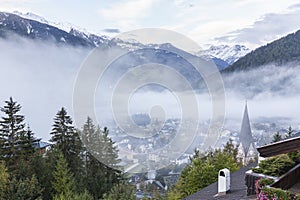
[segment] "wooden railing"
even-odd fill
[[[280,177],[271,185],[270,185],[271,187],[280,188],[285,190],[290,188],[299,181],[300,173],[300,164],[297,165],[286,173]]]
[[[255,193],[255,182],[260,179],[263,178],[269,178],[274,179],[274,183],[270,185],[270,187],[279,188],[285,190],[289,189],[290,188],[299,181],[300,173],[300,164],[297,165],[286,173],[278,178],[261,174],[256,173],[252,172],[252,170],[247,171],[245,175],[245,183],[247,187],[247,195],[254,195]]]
[[[262,174],[252,172],[252,170],[250,170],[246,172],[245,177],[245,183],[247,187],[247,196],[251,195],[255,195],[256,193],[255,189],[255,185],[256,181],[262,178],[269,178],[275,180],[276,180],[276,177],[269,176]]]

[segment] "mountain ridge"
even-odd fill
[[[136,42],[128,41],[124,41],[117,38],[110,38],[106,36],[100,36],[90,33],[83,29],[70,24],[62,23],[50,22],[44,18],[33,13],[23,13],[15,11],[14,13],[0,12],[0,36],[5,38],[12,33],[32,39],[47,40],[52,40],[61,45],[83,46],[87,48],[117,46],[130,50],[130,51],[147,47],[159,48],[162,44],[152,44],[146,45]],[[212,60],[217,66],[219,70],[223,70],[231,64],[232,60],[236,60],[240,57],[244,55],[247,49],[245,46],[237,45],[231,47],[223,45],[224,46],[212,46],[208,49],[194,54],[195,56]],[[242,52],[238,52],[241,48]]]
[[[242,57],[224,70],[225,73],[237,71],[246,71],[265,65],[269,64],[282,65],[286,63],[292,62],[296,62],[300,61],[300,30],[295,32],[287,35],[279,39],[258,48],[252,51],[243,57]]]

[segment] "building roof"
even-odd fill
[[[252,199],[248,197],[247,197],[246,193],[245,176],[245,172],[254,167],[258,164],[256,163],[252,163],[247,166],[242,168],[236,172],[232,173],[230,178],[231,186],[230,192],[223,196],[219,196],[215,197],[215,196],[218,192],[218,182],[216,182],[191,195],[185,198],[185,200],[200,200],[198,199],[205,200],[220,200],[218,199],[224,200],[228,199],[233,200],[241,200]]]
[[[300,136],[296,137],[295,137],[280,141],[270,144],[257,148],[258,151],[262,157],[269,157],[281,154],[286,153],[293,151],[300,150]]]
[[[41,139],[40,139],[36,141],[35,141],[32,146],[35,148],[40,149],[46,148],[47,147],[51,145],[51,144],[47,142],[41,141]]]

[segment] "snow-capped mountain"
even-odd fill
[[[144,48],[153,48],[157,49],[161,48],[166,49],[166,44],[152,44],[146,45],[142,44],[137,41],[126,41],[115,38],[110,38],[106,36],[100,36],[90,33],[83,29],[68,23],[63,23],[51,22],[42,17],[32,13],[21,13],[16,11],[13,13],[0,12],[0,37],[6,37],[11,35],[11,33],[32,39],[53,41],[60,44],[72,45],[73,46],[98,47],[117,46],[131,50],[136,50]],[[239,45],[232,46],[222,45],[220,46],[211,46],[210,48],[197,53],[196,56],[204,57],[212,59],[221,71],[250,51],[247,47]],[[177,51],[179,50],[171,45],[168,49],[171,51]]]
[[[217,58],[222,60],[226,62],[230,65],[232,64],[240,58],[244,56],[250,52],[251,50],[246,47],[247,46],[239,45],[230,46],[226,45],[219,45],[217,46],[213,45],[208,48],[198,53],[198,55],[209,55],[213,57],[211,58]]]
[[[91,47],[96,46],[92,40],[69,33],[54,26],[50,25],[46,23],[42,23],[34,20],[21,17],[18,15],[4,12],[0,12],[0,37],[4,38],[8,38],[14,35],[18,35],[19,36],[42,41],[52,41],[60,44],[64,44],[76,46],[82,46]],[[47,22],[41,18],[40,17],[40,21]],[[100,37],[96,39],[100,42]],[[103,37],[103,41],[105,40]],[[33,15],[30,16],[33,17]]]
[[[58,28],[77,37],[79,37],[86,40],[86,41],[95,45],[96,46],[98,46],[104,43],[108,44],[109,37],[102,35],[100,36],[96,34],[92,33],[81,27],[79,27],[73,24],[65,22],[55,22],[49,21],[42,17],[33,13],[27,12],[28,13],[23,13],[16,11],[14,11],[13,14],[15,14],[23,18],[32,20]]]
[[[49,25],[56,27],[64,31],[69,32],[73,29],[75,29],[78,31],[86,33],[88,35],[89,35],[88,31],[82,28],[77,26],[70,23],[62,22],[54,22],[46,20],[45,18],[30,12],[24,13],[18,11],[14,11],[13,14],[15,14],[23,18],[32,20]]]

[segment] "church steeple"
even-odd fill
[[[251,144],[253,145],[253,140],[252,133],[251,131],[249,118],[247,105],[247,101],[246,100],[245,106],[244,113],[242,121],[240,136],[240,143],[242,144],[244,151],[246,157],[248,152],[248,151]]]

